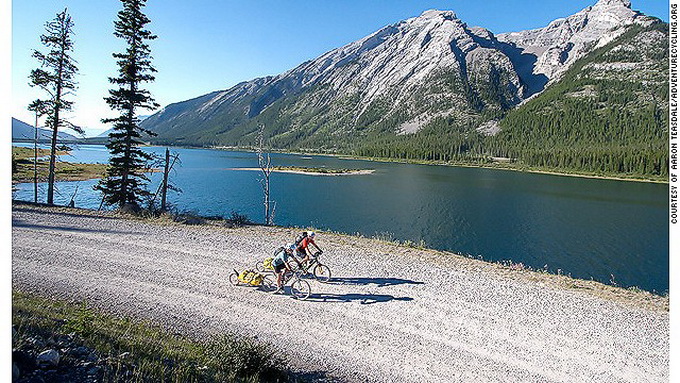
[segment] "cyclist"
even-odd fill
[[[314,241],[315,236],[315,232],[312,231],[307,234],[307,236],[302,239],[297,246],[296,251],[296,255],[302,258],[301,264],[306,264],[310,259],[313,255],[309,247],[310,244],[314,246],[321,253],[322,251]]]
[[[274,271],[277,276],[277,289],[274,293],[279,293],[283,288],[283,277],[286,270],[292,273],[292,269],[289,262],[291,258],[297,262],[299,266],[300,263],[293,254],[296,247],[294,244],[288,244],[277,254],[272,261],[272,266],[274,267]]]

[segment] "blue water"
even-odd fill
[[[613,279],[618,285],[635,286],[660,293],[668,291],[668,185],[555,176],[486,169],[371,162],[323,156],[308,156],[289,154],[272,154],[272,163],[277,166],[293,166],[374,169],[374,174],[333,177],[273,173],[271,183],[272,199],[275,203],[275,223],[280,225],[310,227],[425,244],[429,247],[462,253],[494,261],[511,260],[535,268],[547,268],[551,271],[608,283]],[[233,211],[246,215],[253,221],[262,222],[264,218],[259,172],[230,169],[258,167],[255,153],[199,149],[173,148],[180,155],[181,163],[171,175],[171,183],[182,189],[181,193],[170,192],[168,200],[181,211],[190,211],[203,215],[227,216]],[[98,181],[58,182],[55,201],[66,205],[73,195],[76,207],[98,208],[102,197],[91,188]],[[108,162],[108,153],[103,146],[81,145],[61,159],[72,162]],[[13,198],[33,201],[33,184],[18,184]],[[153,174],[149,189],[155,191],[160,181],[161,174]],[[162,156],[165,148],[151,147],[144,149]],[[45,201],[45,185],[40,185],[40,201]]]

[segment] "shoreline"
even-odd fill
[[[299,174],[303,175],[320,176],[339,176],[362,175],[366,175],[371,174],[375,172],[375,170],[368,169],[345,172],[326,173],[322,172],[310,171],[295,170],[277,169],[271,169],[271,172],[280,173]],[[247,171],[261,171],[261,168],[226,168],[226,170]]]
[[[668,180],[615,176],[562,172],[549,170],[529,169],[516,167],[502,166],[479,165],[462,163],[451,163],[422,160],[407,160],[394,158],[366,157],[345,154],[331,153],[303,152],[280,150],[271,150],[272,153],[288,154],[306,156],[325,156],[348,160],[354,160],[383,163],[393,163],[438,166],[499,170],[548,175],[590,179],[648,183],[663,184],[669,184]],[[204,147],[206,148],[218,150],[248,152],[253,152],[253,148],[246,148],[219,146]],[[179,146],[183,148],[201,148],[199,147]]]
[[[384,163],[394,163],[424,165],[471,168],[511,171],[517,172],[589,179],[635,182],[662,184],[669,184],[669,180],[616,176],[598,175],[592,174],[572,173],[548,170],[531,169],[503,166],[498,166],[480,165],[460,163],[449,163],[421,160],[408,160],[393,158],[365,157],[346,154],[332,153],[307,152],[280,150],[269,150],[273,153],[288,154],[306,156],[322,156],[333,157],[341,159],[366,161]],[[255,152],[254,148],[242,147],[220,146],[199,146],[150,144],[144,146],[177,148],[190,149],[207,149],[228,151],[249,152]],[[311,172],[299,173],[302,174],[313,174]]]
[[[477,168],[495,170],[512,171],[516,172],[559,176],[579,178],[607,180],[664,184],[668,184],[668,180],[658,180],[642,178],[613,176],[595,175],[576,173],[570,173],[546,170],[530,169],[502,166],[479,165],[460,163],[442,163],[417,160],[404,160],[385,158],[378,158],[342,155],[338,155],[326,154],[329,156],[337,157],[341,159],[369,161],[374,162],[412,164],[420,165],[453,167],[470,168]]]

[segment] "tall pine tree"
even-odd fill
[[[77,84],[74,79],[78,71],[75,60],[71,56],[74,44],[72,37],[74,33],[74,24],[66,9],[57,15],[55,19],[45,24],[46,33],[41,36],[41,43],[48,49],[47,54],[34,49],[32,56],[40,62],[40,68],[32,70],[29,76],[31,86],[37,86],[47,92],[50,98],[43,100],[37,99],[28,107],[33,110],[39,106],[42,112],[47,115],[46,126],[52,130],[47,197],[47,204],[53,204],[56,160],[56,149],[59,127],[68,127],[83,135],[83,130],[65,120],[62,113],[72,110],[73,102],[64,98],[74,92]]]
[[[122,207],[127,204],[138,207],[143,198],[147,197],[151,194],[144,188],[150,179],[143,173],[151,156],[140,149],[142,134],[154,135],[154,133],[139,127],[138,109],[153,110],[159,106],[151,96],[149,91],[141,88],[142,83],[154,81],[156,69],[151,65],[150,47],[146,42],[157,37],[144,27],[151,21],[142,11],[147,0],[121,0],[123,8],[118,14],[118,19],[114,24],[115,28],[114,35],[128,43],[125,53],[114,53],[119,68],[117,76],[108,80],[118,88],[110,90],[106,101],[112,109],[120,113],[119,117],[101,120],[105,123],[114,123],[107,147],[111,153],[111,157],[106,177],[94,188],[103,192],[106,204]]]

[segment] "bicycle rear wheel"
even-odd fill
[[[331,278],[331,271],[329,267],[325,265],[319,264],[314,268],[313,273],[314,277],[319,281],[324,283],[329,281]]]
[[[231,273],[228,278],[231,285],[232,284],[234,286],[238,286],[239,284],[238,274],[234,273]]]
[[[269,292],[276,290],[276,283],[274,278],[270,275],[265,275],[263,278],[260,288],[262,291]]]
[[[291,293],[295,299],[306,300],[311,294],[311,287],[308,281],[297,279],[291,284]]]
[[[264,266],[264,262],[262,261],[257,261],[255,265],[255,269],[259,272],[265,272],[266,270]]]

